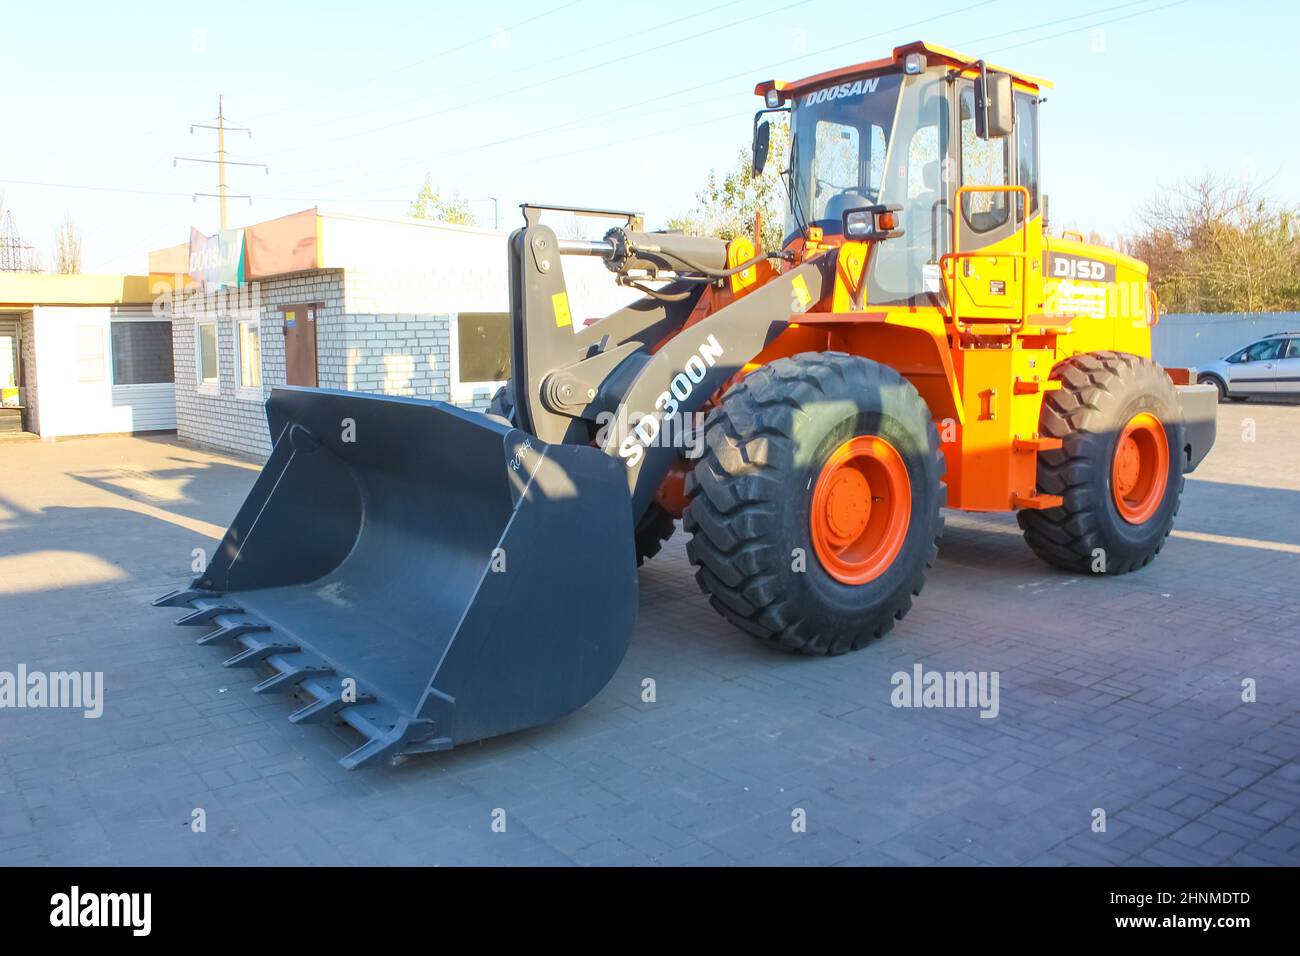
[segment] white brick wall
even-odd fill
[[[429,313],[380,312],[365,276],[341,270],[324,270],[260,281],[257,286],[261,323],[262,399],[250,400],[236,388],[237,372],[235,348],[236,318],[219,297],[208,297],[200,303],[199,316],[218,318],[219,387],[214,394],[197,383],[196,315],[179,315],[173,318],[178,436],[202,445],[266,458],[271,449],[263,402],[274,386],[285,383],[283,309],[289,305],[322,304],[316,318],[319,385],[323,387],[450,401],[451,397],[449,316]]]

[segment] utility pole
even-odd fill
[[[232,198],[228,192],[227,165],[262,167],[269,174],[269,168],[266,164],[231,160],[227,159],[227,152],[225,148],[225,134],[228,130],[246,132],[251,140],[251,130],[246,127],[228,125],[224,113],[224,95],[219,94],[219,103],[218,112],[213,123],[195,123],[190,125],[190,134],[196,129],[211,129],[217,131],[217,144],[216,159],[201,157],[174,157],[174,167],[183,161],[218,165],[218,193],[201,192],[194,194],[194,202],[200,197],[214,197],[219,199],[220,227],[223,231],[228,228],[228,198]],[[251,203],[252,197],[248,194],[239,194],[232,197],[248,199]]]

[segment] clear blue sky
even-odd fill
[[[499,197],[503,227],[516,224],[518,203],[527,200],[632,208],[647,212],[651,227],[689,209],[710,168],[729,167],[749,139],[754,81],[795,77],[883,55],[896,43],[923,38],[1055,80],[1044,117],[1044,180],[1056,224],[1113,234],[1131,227],[1135,209],[1158,189],[1204,173],[1257,180],[1280,201],[1300,202],[1300,100],[1293,77],[1300,11],[1272,2],[1078,0],[1068,4],[1005,0],[846,4],[839,0],[724,0],[715,4],[670,0],[648,7],[595,0],[557,0],[547,5],[491,0],[475,3],[227,2],[216,4],[162,2],[14,4],[5,12],[5,53],[0,59],[0,187],[22,233],[51,263],[54,231],[66,210],[84,230],[87,271],[144,271],[146,250],[186,240],[191,223],[208,233],[217,227],[216,201],[189,196],[215,187],[216,167],[172,164],[173,155],[210,155],[214,134],[187,126],[213,117],[220,92],[232,122],[253,127],[253,139],[232,133],[226,145],[238,158],[266,162],[271,171],[234,167],[231,190],[255,196],[230,203],[233,226],[321,204],[400,216],[427,172],[441,189],[472,199]],[[24,185],[14,179],[161,193],[155,195]],[[492,203],[473,203],[481,222],[491,223]]]

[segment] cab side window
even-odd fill
[[[968,86],[962,90],[960,98],[961,185],[1007,185],[1010,181],[1010,154],[1011,136],[984,140],[976,136],[974,91]],[[966,194],[962,201],[962,215],[970,229],[978,233],[988,232],[1008,222],[1010,195],[1004,192]]]
[[[1039,179],[1037,106],[1034,96],[1018,92],[1015,96],[1015,124],[1016,128],[1017,184],[1027,188],[1030,195],[1030,214],[1037,213],[1039,202]]]

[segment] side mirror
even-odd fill
[[[976,135],[983,140],[1009,136],[1014,130],[1014,105],[1012,80],[1010,75],[1001,73],[988,74],[981,65],[981,72],[974,82]]]
[[[761,175],[766,163],[770,144],[771,132],[770,123],[765,120],[756,126],[753,143],[753,172],[755,176]]]

